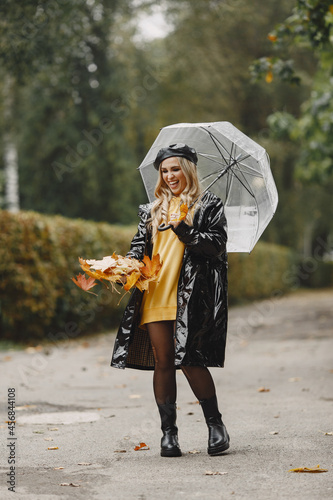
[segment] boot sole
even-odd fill
[[[182,456],[182,454],[181,450],[177,450],[177,449],[175,450],[161,450],[161,456],[164,457],[178,457]]]
[[[218,455],[229,449],[230,445],[229,442],[226,443],[218,447],[214,448],[208,448],[208,450],[207,451],[210,456],[213,456]]]

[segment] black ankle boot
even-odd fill
[[[161,419],[161,427],[163,434],[161,441],[161,456],[166,457],[177,457],[182,455],[178,442],[178,429],[176,425],[176,404],[157,404]]]
[[[209,399],[199,401],[201,405],[209,431],[208,446],[207,450],[209,455],[217,455],[225,451],[229,448],[229,436],[225,426],[222,421],[222,416],[219,411],[218,408],[216,395]]]

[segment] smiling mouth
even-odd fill
[[[178,181],[174,181],[176,182],[169,182],[169,186],[172,188],[177,186],[178,185]]]

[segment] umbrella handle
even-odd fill
[[[158,226],[158,231],[165,231],[171,228],[173,226],[169,225],[165,225],[165,223],[163,223]]]

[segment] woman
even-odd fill
[[[155,191],[156,200],[152,203],[140,206],[138,231],[132,241],[130,251],[126,256],[138,259],[159,253],[163,263],[158,283],[152,283],[147,293],[135,289],[127,306],[116,338],[111,366],[122,368],[154,369],[153,385],[155,397],[161,419],[161,427],[163,434],[161,441],[161,456],[181,456],[177,433],[176,418],[176,369],[182,370],[201,405],[209,431],[208,450],[209,455],[218,455],[229,448],[229,437],[218,409],[214,382],[207,367],[223,367],[225,350],[227,323],[227,283],[226,222],[222,201],[210,192],[201,195],[196,169],[197,157],[195,150],[184,144],[176,144],[159,150],[153,166],[160,172]],[[178,222],[177,217],[180,205],[185,202],[189,208],[196,199],[194,206],[190,209],[185,220]],[[172,225],[171,229],[160,233],[157,227],[163,222]]]

